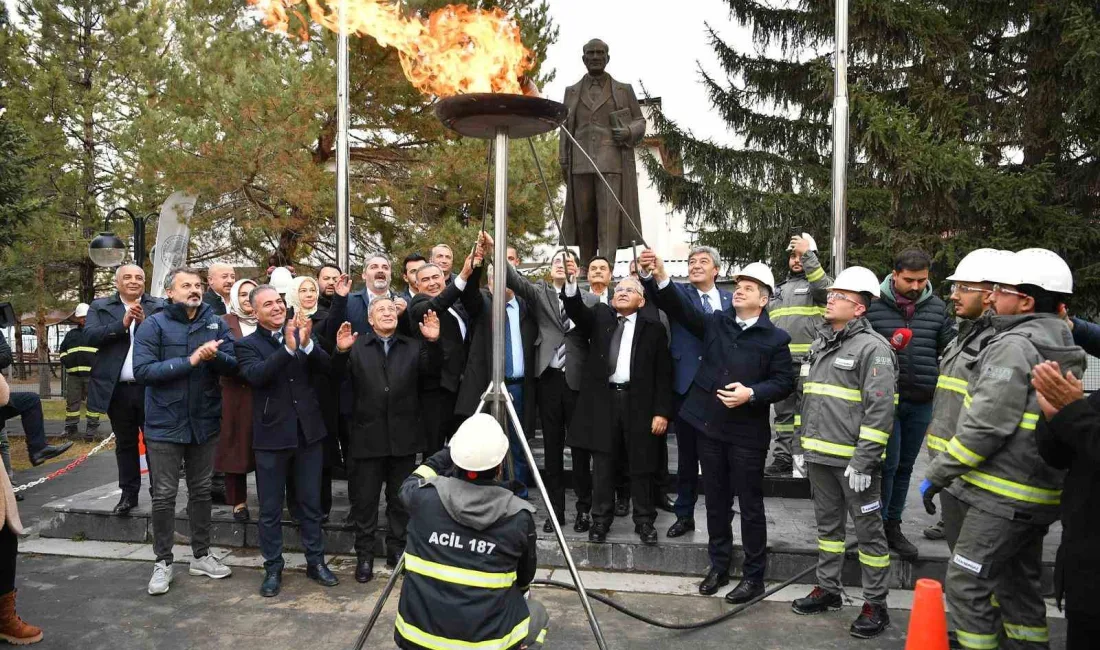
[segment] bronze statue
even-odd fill
[[[632,86],[614,79],[604,71],[610,57],[607,44],[597,38],[584,45],[582,59],[588,72],[579,82],[567,88],[563,102],[569,111],[564,126],[588,153],[595,165],[564,135],[560,136],[559,160],[567,187],[563,227],[566,244],[580,246],[581,259],[585,262],[598,253],[614,261],[617,248],[630,246],[632,240],[642,240],[634,148],[643,140],[646,124]],[[630,217],[625,215],[597,174],[597,170],[603,174]]]

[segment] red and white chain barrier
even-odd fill
[[[94,455],[114,441],[116,435],[112,432],[109,436],[102,441],[87,453],[82,455],[63,467],[33,481],[13,488],[13,492],[17,492],[24,491],[42,484],[47,481],[67,473],[87,461],[88,458]]]

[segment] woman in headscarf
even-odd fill
[[[256,469],[252,447],[252,392],[250,386],[239,377],[222,376],[221,381],[222,391],[222,420],[215,460],[215,471],[225,472],[226,502],[232,505],[234,519],[241,522],[249,520],[250,514],[247,507],[246,475]],[[230,298],[230,311],[223,318],[238,341],[257,330],[257,321],[249,299],[251,291],[258,285],[254,280],[241,279],[232,286]]]

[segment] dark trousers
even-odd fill
[[[1100,643],[1100,622],[1093,611],[1085,610],[1071,610],[1066,610],[1067,628],[1067,641],[1066,650],[1094,650]],[[14,557],[12,563],[14,569]]]
[[[22,392],[12,392],[7,405],[0,407],[0,428],[2,428],[5,421],[16,416],[20,416],[25,435],[25,440],[29,454],[33,455],[38,453],[47,446],[47,442],[44,427],[44,420],[40,397],[36,393]]]
[[[424,451],[426,459],[443,448],[456,429],[455,407],[457,398],[456,394],[444,388],[440,387],[421,391],[421,411],[423,418],[425,440]]]
[[[15,580],[18,549],[18,536],[5,524],[0,531],[0,595],[5,595],[15,590]]]
[[[332,467],[323,465],[318,476],[319,485],[320,505],[323,518],[330,515],[332,504]],[[300,518],[297,506],[297,486],[295,474],[291,472],[287,475],[285,491],[287,508],[295,519]],[[324,448],[326,443],[322,440],[322,457],[327,452]]]
[[[767,526],[762,487],[767,449],[749,449],[720,441],[701,433],[697,438],[699,456],[702,463],[709,537],[708,548],[712,568],[728,572],[731,560],[733,542],[731,509],[733,496],[737,496],[741,517],[741,530],[745,556],[742,576],[747,579],[763,580],[766,566]]]
[[[400,486],[416,467],[415,455],[369,458],[348,458],[348,487],[351,504],[350,519],[355,531],[355,546],[357,557],[362,560],[373,556],[379,513],[379,504],[383,483],[385,483],[387,529],[386,544],[386,553],[398,555],[404,551],[409,514],[405,509],[398,495]]]
[[[156,560],[172,563],[173,559],[172,551],[175,529],[175,511],[180,475],[181,463],[186,463],[185,475],[188,492],[188,511],[192,553],[195,558],[204,557],[209,551],[211,519],[211,501],[210,486],[217,441],[217,435],[200,444],[183,444],[150,440],[146,442],[148,456],[150,460],[150,479],[153,490],[152,522]]]
[[[141,486],[140,456],[138,444],[139,430],[144,424],[145,417],[144,404],[144,387],[134,382],[118,382],[115,387],[107,411],[111,426],[116,438],[115,444],[116,448],[115,453],[119,479],[119,486],[123,493],[136,499]]]
[[[296,494],[296,510],[300,527],[300,537],[308,565],[324,564],[319,486],[323,454],[322,441],[292,449],[273,451],[255,450],[257,490],[260,509],[258,528],[261,551],[264,558],[264,569],[281,571],[283,567],[282,508],[287,478],[291,474],[295,476]]]
[[[611,390],[611,403],[606,406],[611,410],[611,426],[612,448],[611,453],[593,452],[594,470],[594,484],[592,516],[594,522],[603,524],[609,528],[614,518],[614,500],[617,476],[620,460],[627,456],[634,433],[630,431],[629,424],[631,415],[629,391]],[[629,466],[630,492],[633,504],[633,520],[636,525],[655,522],[656,510],[654,501],[655,467],[643,467]]]
[[[247,474],[241,474],[225,473],[225,486],[226,504],[234,506],[247,502]]]
[[[676,516],[680,518],[694,518],[694,509],[698,499],[699,455],[697,449],[698,439],[702,434],[684,419],[677,416],[675,420],[675,433],[677,444],[677,496],[674,508]],[[684,400],[683,396],[674,394],[674,412],[678,413]]]
[[[560,521],[565,521],[564,455],[567,427],[573,416],[578,393],[569,388],[563,370],[547,368],[539,378],[537,396],[539,413],[544,441],[544,480],[553,510]],[[574,489],[577,495],[577,512],[590,512],[592,495],[591,454],[586,449],[572,448],[573,474]]]
[[[914,464],[923,444],[924,438],[932,417],[932,402],[921,403],[901,400],[896,409],[894,428],[888,442],[882,480],[883,518],[889,520],[900,521],[904,510]]]

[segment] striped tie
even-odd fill
[[[710,296],[707,294],[701,294],[702,304],[702,308],[705,314],[712,314],[714,310],[710,302]]]
[[[564,340],[555,351],[554,357],[551,363],[551,367],[560,369],[564,368],[566,351]],[[564,331],[568,332],[570,321],[564,307],[564,303],[559,299],[560,320]]]

